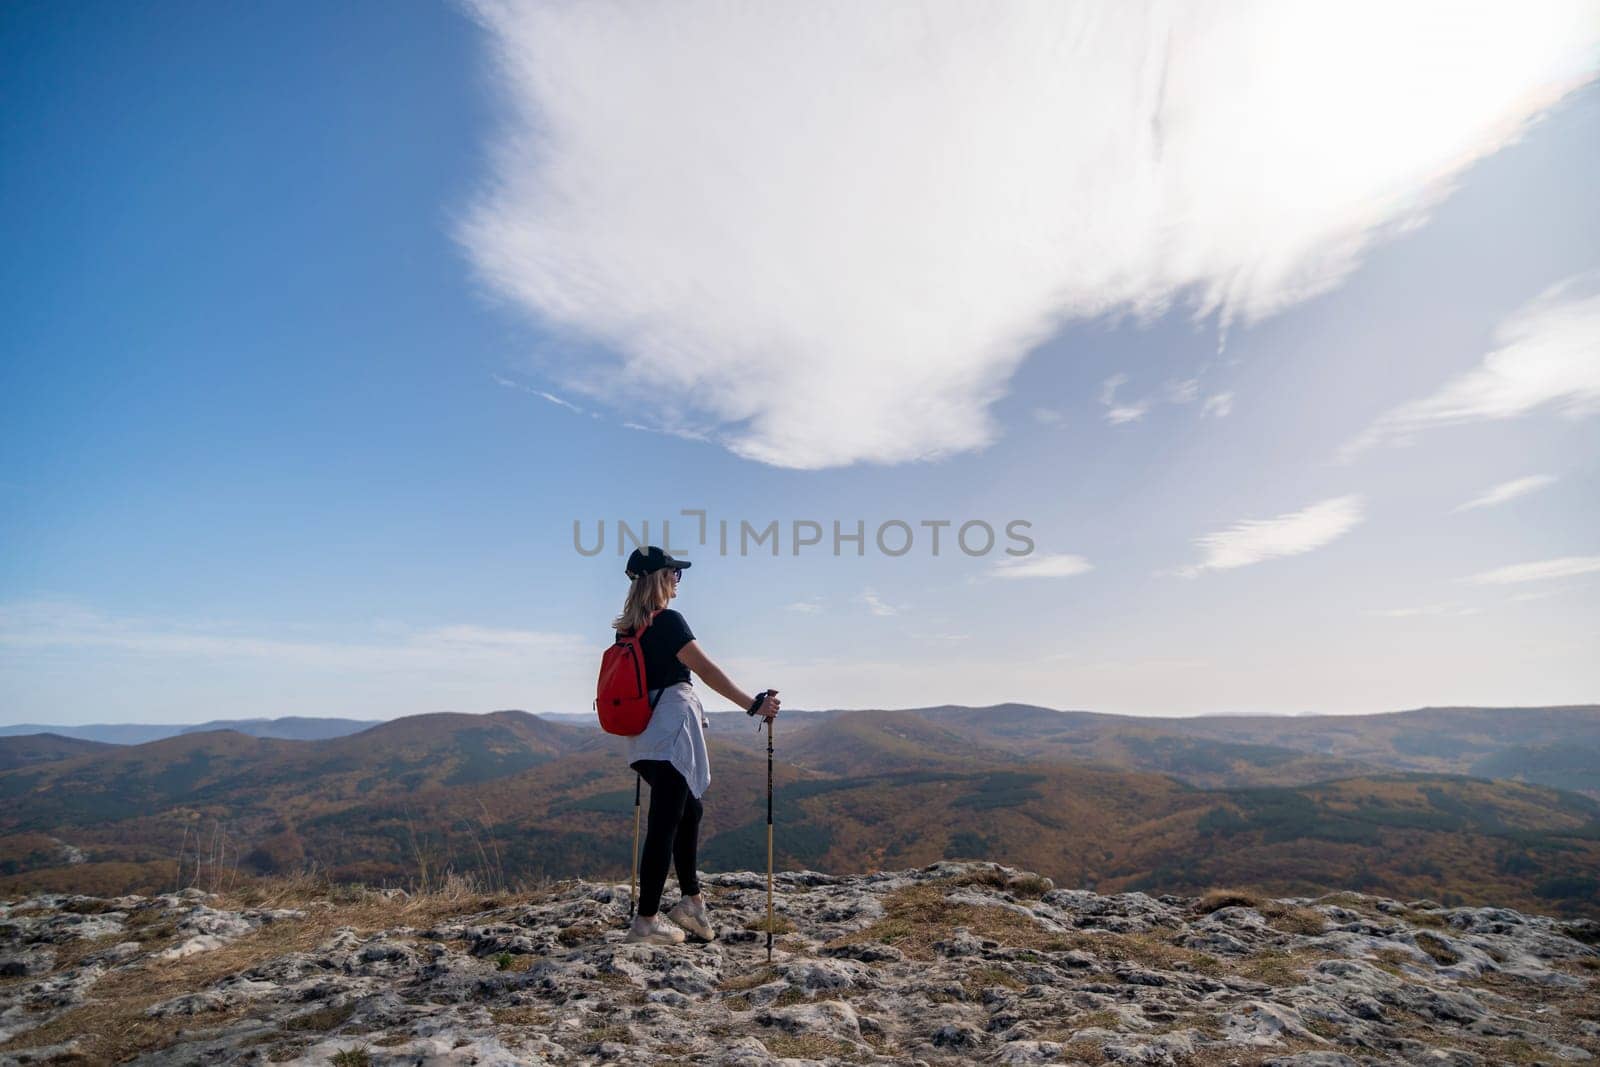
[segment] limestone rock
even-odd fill
[[[943,862],[920,869],[847,876],[801,871],[776,876],[777,911],[786,926],[766,961],[764,871],[702,875],[708,906],[724,936],[708,944],[640,945],[621,941],[629,908],[627,884],[568,881],[524,900],[501,899],[430,910],[428,896],[372,892],[380,907],[359,913],[322,900],[294,910],[250,909],[199,891],[108,900],[51,895],[0,905],[0,1065],[108,1059],[106,1034],[65,1034],[64,1014],[94,1000],[97,1018],[147,1038],[134,1062],[152,1067],[276,1063],[324,1066],[343,1053],[375,1067],[688,1062],[711,1064],[1116,1064],[1259,1063],[1290,1067],[1364,1067],[1408,1063],[1478,1067],[1505,1062],[1584,1063],[1600,1051],[1595,992],[1597,925],[1486,907],[1460,908],[1343,893],[1337,904],[1300,898],[1198,913],[1189,898],[1062,888],[1001,865]],[[1280,905],[1297,909],[1292,933],[1273,925]],[[123,1004],[114,999],[125,989],[153,990]]]

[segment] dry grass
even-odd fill
[[[884,899],[885,916],[861,930],[842,935],[823,946],[829,948],[875,940],[897,947],[914,959],[933,959],[932,944],[948,938],[956,926],[966,926],[976,937],[993,940],[1011,947],[1059,950],[1062,946],[1062,935],[1053,933],[1036,921],[1009,908],[953,903],[946,898],[943,885],[926,884],[906,887],[892,891]]]
[[[632,1039],[632,1031],[625,1025],[610,1025],[588,1029],[583,1035],[582,1039],[585,1044],[592,1046],[607,1042],[615,1042],[625,1044],[630,1043]]]
[[[1023,898],[1038,898],[1054,887],[1050,880],[1034,874],[1024,874],[1011,877],[997,866],[970,871],[936,880],[930,884],[948,886],[984,886],[998,889]]]
[[[1461,958],[1444,940],[1430,933],[1424,932],[1416,935],[1414,939],[1418,947],[1441,965],[1448,966],[1459,962]]]
[[[602,939],[607,929],[605,925],[595,922],[585,922],[562,928],[556,935],[558,942],[567,947],[572,947],[583,943]]]
[[[353,1000],[340,1004],[323,1007],[284,1020],[281,1025],[282,1030],[288,1032],[306,1032],[323,1033],[331,1031],[343,1024],[354,1012],[356,1005]]]
[[[1535,1004],[1544,1011],[1537,1016],[1539,1031],[1542,1037],[1586,1049],[1592,1053],[1600,1052],[1600,1042],[1583,1031],[1582,1026],[1600,1021],[1600,989],[1592,982],[1576,989],[1541,985],[1529,979],[1495,972],[1487,972],[1472,979],[1463,980],[1462,985],[1477,990],[1486,990],[1510,998],[1529,1009]],[[1498,1040],[1471,1040],[1469,1047],[1490,1062],[1525,1063],[1554,1060],[1550,1049],[1514,1039]]]
[[[1229,1045],[1200,1049],[1175,1061],[1183,1067],[1261,1067],[1266,1061],[1299,1053],[1328,1050],[1326,1045],[1300,1039],[1290,1038],[1270,1047],[1252,1047],[1237,1045]],[[1092,1038],[1063,1043],[1062,1059],[1094,1065],[1103,1065],[1113,1062]]]
[[[1327,925],[1326,917],[1311,908],[1283,904],[1277,901],[1269,901],[1262,906],[1261,910],[1269,926],[1281,932],[1311,936],[1322,934]]]
[[[796,925],[785,916],[774,913],[771,930],[774,935],[796,932]],[[767,917],[764,915],[746,923],[743,929],[764,933],[769,929]]]
[[[1102,960],[1133,963],[1146,967],[1169,970],[1181,963],[1196,971],[1209,970],[1205,961],[1215,959],[1174,944],[1162,936],[1151,933],[1116,934],[1076,932],[1067,936],[1066,947],[1087,952]]]
[[[1281,932],[1305,935],[1321,934],[1328,922],[1323,915],[1312,908],[1288,904],[1247,890],[1237,889],[1215,889],[1198,898],[1190,908],[1196,915],[1206,915],[1227,907],[1245,907],[1255,909],[1265,918],[1269,926]]]
[[[985,989],[996,986],[1014,990],[1026,988],[1027,984],[1008,971],[995,967],[974,968],[963,976],[962,981],[971,999],[979,999]]]
[[[1404,966],[1416,966],[1416,961],[1412,955],[1400,949],[1387,947],[1376,950],[1373,954],[1377,966],[1397,976],[1404,976]]]
[[[221,908],[294,908],[323,901],[338,906],[364,903],[376,898],[398,907],[441,902],[464,903],[469,900],[482,901],[482,911],[517,903],[552,899],[577,881],[573,879],[524,881],[508,887],[502,887],[480,877],[449,872],[423,890],[380,889],[369,886],[332,881],[314,871],[258,879],[221,893]]]
[[[755,970],[739,975],[726,977],[719,984],[718,989],[727,992],[741,992],[758,987],[774,980],[778,977],[776,969],[768,966],[763,966]]]
[[[645,991],[641,989],[625,974],[614,971],[601,971],[596,981],[601,985],[616,991],[610,999],[620,998],[623,1002],[635,1005],[644,1004],[647,999]]]
[[[519,1027],[541,1027],[550,1025],[555,1019],[549,1011],[524,1005],[509,1007],[493,1007],[489,1009],[492,1018],[496,1025]]]
[[[861,1051],[858,1047],[842,1040],[814,1035],[769,1034],[760,1039],[770,1053],[778,1057],[823,1060],[831,1057],[854,1061],[863,1059]]]
[[[1259,908],[1265,899],[1256,894],[1245,890],[1219,888],[1211,890],[1195,901],[1190,910],[1198,914],[1208,914],[1226,907],[1239,906],[1253,908]]]
[[[1401,915],[1410,925],[1437,928],[1444,928],[1448,925],[1445,918],[1433,912],[1407,909]]]
[[[1155,933],[1116,934],[1081,931],[1055,932],[1025,915],[1008,908],[954,903],[945,898],[942,887],[932,884],[902,888],[885,896],[885,916],[864,928],[838,937],[823,946],[830,949],[875,940],[898,948],[914,959],[933,959],[932,944],[948,938],[955,927],[966,926],[975,937],[997,941],[1001,946],[1036,951],[1043,954],[1080,950],[1104,961],[1133,963],[1142,966],[1169,970],[1180,964],[1198,973],[1217,973],[1223,968],[1215,957],[1184,948]]]
[[[513,974],[521,974],[533,965],[538,958],[530,953],[522,952],[518,953],[502,952],[494,958],[494,969],[501,971],[509,971]]]
[[[1110,1062],[1100,1043],[1091,1039],[1069,1040],[1062,1045],[1063,1056],[1071,1061],[1092,1065],[1102,1065]]]
[[[1379,914],[1373,906],[1373,901],[1360,894],[1349,891],[1339,891],[1325,894],[1315,898],[1314,903],[1321,905],[1335,905],[1366,914]]]
[[[1235,973],[1242,977],[1276,986],[1302,985],[1304,978],[1304,968],[1313,960],[1293,954],[1269,951],[1257,953],[1243,959],[1236,966]]]

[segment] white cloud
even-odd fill
[[[1207,552],[1205,560],[1197,565],[1180,568],[1176,573],[1186,577],[1193,577],[1207,570],[1220,570],[1255,564],[1266,560],[1302,554],[1327,545],[1350,530],[1363,519],[1363,503],[1360,495],[1353,494],[1317,502],[1299,511],[1265,520],[1244,520],[1225,530],[1198,538],[1196,544]]]
[[[902,608],[891,605],[882,600],[873,588],[866,588],[860,593],[857,599],[867,605],[872,614],[879,616],[890,616],[897,615]]]
[[[496,374],[492,376],[494,381],[501,386],[527,392],[537,396],[547,401],[563,407],[580,414],[585,413],[583,409],[560,397],[543,390],[539,390]]]
[[[819,598],[813,598],[809,600],[792,602],[786,606],[786,610],[802,614],[818,614],[822,612],[823,608]]]
[[[1507,566],[1463,578],[1457,580],[1477,584],[1506,584],[1574,576],[1600,572],[1600,556],[1585,557],[1566,557]]]
[[[1176,404],[1184,404],[1192,402],[1198,397],[1199,378],[1190,379],[1169,381],[1166,385],[1166,399],[1170,402]]]
[[[1109,409],[1105,416],[1107,421],[1115,425],[1138,420],[1150,409],[1150,401],[1146,399],[1130,404],[1118,405],[1115,401],[1115,394],[1119,386],[1129,381],[1127,375],[1119,373],[1104,380],[1100,397],[1100,403]]]
[[[1141,402],[1135,405],[1114,407],[1106,413],[1106,420],[1113,424],[1121,424],[1137,420],[1143,417],[1149,410],[1149,404]]]
[[[1102,384],[1102,388],[1099,398],[1100,404],[1113,407],[1116,390],[1128,381],[1128,376],[1122,373],[1118,373],[1106,379]]]
[[[525,667],[536,662],[555,663],[590,651],[595,642],[569,633],[504,629],[465,624],[415,629],[386,642],[312,642],[238,632],[236,627],[133,616],[117,616],[69,602],[44,600],[0,604],[0,648],[39,650],[53,648],[99,648],[152,657],[264,660],[280,666],[378,672],[453,672],[497,666]]]
[[[1432,605],[1423,607],[1377,610],[1369,613],[1385,617],[1400,618],[1422,616],[1464,616],[1482,613],[1480,608],[1451,604],[1453,605]]]
[[[1575,419],[1600,413],[1600,270],[1569,278],[1551,287],[1519,309],[1496,329],[1496,346],[1476,368],[1448,382],[1432,395],[1387,412],[1363,433],[1341,447],[1337,458],[1344,463],[1372,446],[1389,440],[1408,444],[1415,433],[1428,428],[1521,416],[1548,405],[1556,406],[1563,417]]]
[[[1499,484],[1472,500],[1457,506],[1454,511],[1460,511],[1497,505],[1546,487],[1557,482],[1557,477],[1550,475],[1532,475]]]
[[[1092,565],[1082,556],[1067,554],[1032,554],[1025,557],[1016,557],[999,560],[992,564],[987,573],[992,577],[1008,579],[1070,577],[1092,570]]]
[[[706,433],[687,426],[668,424],[652,426],[629,420],[622,424],[624,428],[638,431],[654,433],[700,442],[705,442],[711,440],[710,436]]]
[[[1232,410],[1234,393],[1230,392],[1225,392],[1208,397],[1202,407],[1201,417],[1214,416],[1220,418],[1228,416]]]
[[[983,447],[999,433],[989,410],[1028,351],[1069,322],[1130,313],[1148,322],[1183,301],[1197,318],[1252,322],[1337,286],[1375,243],[1422,222],[1467,167],[1515,139],[1531,120],[1592,78],[1600,20],[1586,0],[1525,5],[1445,2],[1126,4],[887,2],[588,4],[477,0],[507,108],[489,156],[493,173],[455,230],[487,284],[579,344],[551,346],[549,374],[571,391],[630,412],[682,412],[739,456],[796,469],[930,458]]]
[[[1128,381],[1128,375],[1119,373],[1105,380],[1099,397],[1101,404],[1109,408],[1104,417],[1113,425],[1140,420],[1158,401],[1179,405],[1191,403],[1199,397],[1200,376],[1185,379],[1173,379],[1166,382],[1160,395],[1147,395],[1134,402],[1119,405],[1115,401],[1115,394],[1119,386]],[[1202,418],[1211,410],[1217,397],[1209,398],[1201,412]],[[1230,394],[1224,394],[1221,414],[1225,415]]]

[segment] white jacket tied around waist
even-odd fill
[[[648,695],[656,704],[649,723],[642,733],[627,738],[629,765],[638,760],[662,760],[670,762],[683,776],[693,797],[699,799],[709,785],[710,773],[704,730],[708,724],[698,695],[690,682],[685,681],[657,690],[651,690]]]

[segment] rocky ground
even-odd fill
[[[668,947],[623,944],[629,887],[569,880],[525,894],[332,892],[181,894],[110,899],[46,896],[0,905],[0,1064],[47,1063],[382,1065],[633,1063],[908,1063],[1281,1065],[1582,1063],[1600,1053],[1600,923],[1351,894],[1275,901],[1221,891],[1200,899],[1059,889],[1032,874],[989,864],[941,863],[924,869],[860,876],[789,873],[776,877],[777,935],[770,965],[766,959],[766,875],[738,873],[704,876],[706,900],[720,931],[716,942]]]

